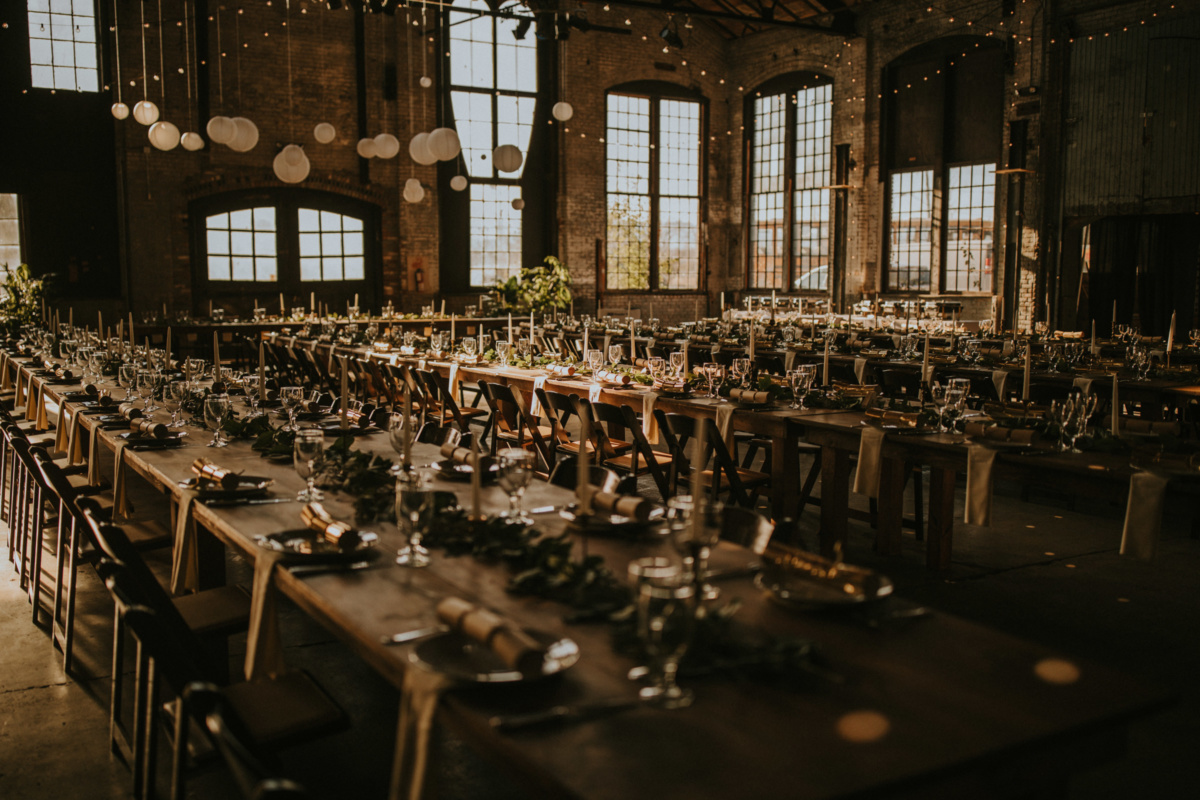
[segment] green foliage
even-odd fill
[[[40,315],[40,308],[44,295],[43,281],[33,279],[28,264],[21,264],[9,271],[2,286],[2,297],[0,297],[0,319],[8,333],[15,333],[23,326],[36,323]]]
[[[554,309],[568,308],[572,299],[570,274],[568,268],[554,256],[547,256],[542,265],[520,269],[520,273],[496,284],[492,291],[501,310],[525,314],[532,312],[541,313]]]

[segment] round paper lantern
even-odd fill
[[[457,132],[450,128],[438,128],[429,133],[428,144],[428,149],[438,160],[447,161],[455,159],[461,150],[460,141]]]
[[[462,191],[466,189],[468,185],[468,181],[466,177],[461,175],[456,175],[450,181],[450,187],[455,191]]]
[[[504,172],[515,172],[520,169],[523,161],[523,156],[516,146],[509,144],[505,144],[496,148],[493,153],[493,162],[497,170]]]
[[[311,165],[303,149],[295,145],[288,145],[274,158],[273,167],[275,174],[281,181],[291,184],[302,182],[309,174]],[[299,156],[299,161],[291,162],[297,152]]]
[[[159,150],[167,151],[174,149],[180,143],[180,131],[174,124],[167,121],[157,121],[150,127],[148,136],[152,145]]]
[[[425,190],[418,180],[414,178],[409,178],[403,192],[403,198],[410,203],[418,203],[425,198]]]
[[[244,117],[234,117],[232,120],[236,127],[236,132],[227,145],[237,152],[249,152],[257,145],[259,138],[259,132],[256,125],[250,120]]]
[[[119,120],[124,120],[129,116],[130,112],[129,106],[122,102],[119,102],[112,105],[111,110],[113,117]]]
[[[399,140],[393,135],[389,133],[381,133],[374,138],[377,158],[388,159],[395,157],[398,153],[400,148]]]
[[[419,79],[419,83],[422,88],[430,88],[433,82],[431,78],[427,76],[423,76]]]
[[[331,123],[323,122],[316,125],[314,129],[314,137],[318,143],[327,144],[333,141],[336,136],[336,130]]]
[[[297,166],[305,162],[307,159],[306,155],[300,146],[293,144],[289,144],[282,149],[280,155],[284,156],[284,161],[290,166]]]
[[[228,144],[233,138],[237,132],[237,128],[232,118],[225,116],[214,116],[208,123],[206,129],[209,139],[214,142],[220,144]]]
[[[516,210],[522,210],[525,206],[525,202],[522,198],[518,197],[513,200],[511,204],[512,208]]]
[[[357,142],[356,151],[360,157],[368,159],[375,157],[377,154],[377,150],[375,140],[371,138],[362,138]]]
[[[184,132],[181,138],[181,144],[185,150],[192,151],[197,151],[205,148],[205,141],[198,132]]]
[[[148,126],[157,121],[159,117],[159,109],[152,101],[142,100],[135,104],[132,112],[135,120],[141,124]]]
[[[572,106],[567,102],[561,101],[554,104],[552,108],[552,114],[555,119],[562,122],[566,122],[572,118],[574,111]]]
[[[436,163],[437,157],[433,155],[429,148],[428,144],[429,134],[424,132],[416,134],[410,142],[409,149],[410,157],[418,164],[427,166]]]

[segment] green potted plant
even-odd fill
[[[1,287],[2,295],[0,299],[0,322],[9,335],[17,334],[22,326],[36,323],[40,314],[40,307],[44,294],[43,280],[33,279],[28,264],[21,264],[15,268],[9,270]]]
[[[554,256],[547,256],[541,265],[522,268],[519,274],[512,276],[507,281],[498,281],[492,291],[500,310],[525,314],[532,312],[543,313],[552,309],[567,309],[572,299],[570,275],[567,266]]]

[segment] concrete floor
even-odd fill
[[[998,487],[992,528],[957,527],[954,565],[947,575],[932,575],[923,566],[923,547],[908,534],[902,557],[883,559],[871,554],[872,531],[863,523],[853,523],[847,556],[887,572],[905,597],[1059,649],[1068,654],[1104,663],[1177,691],[1181,701],[1173,709],[1134,725],[1125,758],[1077,777],[1070,790],[1072,798],[1200,797],[1200,772],[1190,764],[1200,743],[1200,692],[1195,675],[1200,664],[1200,598],[1196,588],[1200,567],[1200,542],[1189,539],[1190,509],[1169,508],[1161,555],[1152,565],[1117,557],[1124,498],[1114,498],[1111,506],[1072,511],[1065,499],[1046,495],[1031,503],[1019,502],[1012,487]],[[0,799],[57,800],[129,797],[130,779],[126,767],[107,750],[107,717],[111,644],[111,600],[89,567],[81,568],[76,676],[68,677],[46,631],[31,624],[29,603],[17,585],[6,551],[0,571]],[[283,773],[304,782],[317,798],[383,797],[393,745],[397,695],[331,636],[285,603],[283,618],[288,664],[309,667],[352,716],[352,730],[287,753]],[[449,737],[443,737],[435,779],[441,798],[505,798],[523,796],[506,778]],[[188,785],[189,798],[231,798],[237,793],[220,764],[214,762],[200,768]],[[248,584],[250,575],[245,563],[231,563],[230,578]],[[803,522],[811,541],[817,513],[811,508]],[[245,638],[234,638],[231,656],[237,664]],[[158,555],[154,566],[166,570],[166,554]],[[336,772],[316,765],[338,763]]]

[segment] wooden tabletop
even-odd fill
[[[840,615],[790,612],[770,602],[746,579],[721,582],[722,599],[741,598],[740,624],[779,634],[814,638],[821,646],[837,679],[804,677],[779,686],[714,677],[684,680],[698,698],[692,707],[675,711],[644,708],[592,722],[502,734],[486,722],[493,713],[542,709],[561,703],[631,696],[636,688],[624,676],[634,662],[614,652],[605,625],[565,625],[563,606],[507,594],[505,568],[435,551],[431,567],[416,571],[391,564],[402,537],[393,525],[374,525],[384,557],[370,570],[308,577],[280,574],[279,589],[346,642],[384,677],[399,687],[411,647],[380,645],[380,636],[433,623],[435,602],[450,594],[490,606],[527,628],[570,635],[581,647],[582,660],[563,676],[528,685],[471,687],[449,693],[443,704],[443,719],[546,796],[605,798],[927,796],[938,791],[957,795],[994,781],[1044,785],[1048,775],[1063,775],[1113,756],[1129,720],[1164,706],[1167,696],[1104,667],[940,613],[876,631]],[[193,458],[203,455],[228,466],[275,478],[274,493],[284,497],[302,486],[292,469],[262,460],[242,441],[219,450],[204,448],[207,435],[193,429],[182,449],[127,453],[127,465],[162,491],[175,496]],[[195,518],[224,544],[253,561],[258,552],[253,536],[298,527],[299,503],[214,509],[198,503]],[[667,552],[662,541],[632,543],[594,538],[587,545],[620,575],[633,557]],[[526,507],[563,504],[572,498],[568,491],[537,482],[526,495]],[[712,559],[714,569],[749,564],[751,553],[723,543]],[[351,518],[350,498],[327,493],[326,507],[337,517]],[[555,515],[538,516],[539,532],[558,533],[566,523]],[[357,438],[355,447],[387,453],[385,436]],[[467,497],[469,486],[437,480],[434,487]],[[491,510],[503,506],[502,492],[488,487],[484,504]],[[433,447],[415,446],[417,463],[437,457]],[[854,733],[873,730],[880,738],[855,743]],[[1076,679],[1060,684],[1038,676],[1044,676]],[[101,441],[110,448],[112,434],[101,432]],[[46,390],[53,400],[62,387]]]

